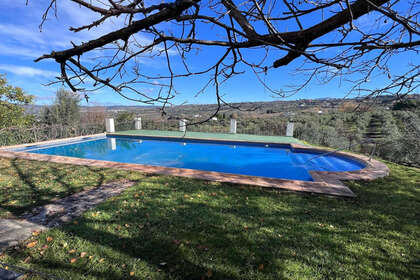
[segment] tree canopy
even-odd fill
[[[32,103],[34,97],[32,95],[28,95],[20,88],[9,85],[7,80],[4,75],[0,75],[0,128],[16,126],[26,125],[31,122],[32,118],[31,116],[25,114],[25,108],[21,105],[26,105]]]
[[[50,125],[57,125],[70,126],[78,124],[80,120],[80,99],[79,95],[67,90],[63,89],[59,89],[56,93],[56,97],[53,105],[49,107],[45,107],[43,114],[43,122]]]
[[[164,2],[137,0],[67,0],[96,14],[96,19],[87,25],[70,27],[72,32],[91,31],[109,21],[123,19],[122,24],[107,33],[64,50],[55,50],[35,60],[53,59],[59,64],[61,71],[60,82],[64,82],[74,91],[88,92],[106,87],[129,99],[150,104],[160,103],[164,112],[165,107],[177,93],[176,80],[197,75],[209,78],[197,94],[213,85],[217,102],[220,106],[227,103],[219,89],[223,82],[250,70],[269,92],[282,96],[298,92],[315,80],[329,81],[337,77],[352,84],[350,91],[370,96],[382,94],[394,94],[400,98],[417,90],[419,85],[420,65],[407,63],[402,73],[389,68],[389,60],[403,53],[418,52],[420,44],[419,0],[277,0],[273,1],[259,0],[236,1],[232,0],[179,0]],[[272,88],[263,76],[295,61],[299,63],[295,70],[307,73],[306,78],[288,90]],[[156,76],[143,70],[141,57],[152,57],[162,56],[166,61],[166,72]],[[203,65],[202,69],[192,69],[190,61],[206,55],[205,49],[217,49],[218,57],[211,65]],[[42,23],[57,9],[56,0],[50,0],[42,19]],[[372,87],[368,82],[379,77],[386,77],[382,85]],[[152,92],[144,90],[144,84],[158,88]],[[175,68],[174,64],[182,65],[183,69]]]

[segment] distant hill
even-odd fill
[[[358,103],[362,102],[374,106],[385,108],[391,108],[395,100],[395,96],[379,96],[373,99],[366,100],[359,98],[352,99],[332,98],[303,99],[288,101],[247,102],[235,103],[229,105],[223,105],[220,113],[239,111],[233,108],[241,108],[242,112],[246,112],[260,114],[272,114],[299,111],[306,111],[311,110],[315,112],[320,112],[338,109],[341,106],[346,103]],[[100,108],[105,110],[107,114],[114,114],[123,111],[129,111],[134,112],[140,115],[153,115],[160,116],[160,106],[141,105],[135,106],[113,105],[115,106],[98,106],[94,107],[88,106],[82,106],[82,112]],[[188,116],[197,115],[205,115],[216,110],[217,104],[189,104],[185,105],[169,106],[166,111],[170,115],[184,115]],[[24,106],[27,113],[36,115],[40,114],[45,105],[27,105]],[[406,97],[410,99],[420,99],[420,94],[416,94]]]

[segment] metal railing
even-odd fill
[[[0,129],[0,146],[4,146],[43,141],[64,138],[94,134],[105,132],[105,123],[103,124],[80,124],[72,126],[56,125],[43,125],[39,124],[31,127],[12,127]],[[242,121],[239,119],[236,132],[240,134],[268,135],[279,136],[285,136],[287,122],[280,122],[276,123],[262,122],[256,123],[248,120]],[[194,132],[219,133],[230,133],[230,119],[223,119],[221,120],[212,120],[199,124],[194,124],[194,120],[188,121],[186,130]],[[142,118],[142,129],[149,130],[172,131],[179,131],[180,127],[180,119],[171,119],[161,120]],[[115,131],[135,130],[135,121],[115,122]]]
[[[271,136],[286,136],[287,121],[274,123],[268,122],[262,122],[256,123],[246,120],[244,121],[238,120],[237,130],[236,133],[241,134],[247,134]],[[220,133],[230,133],[230,119],[224,119],[222,120],[210,120],[204,123],[198,124],[194,124],[194,120],[187,121],[187,125],[186,130],[193,132]],[[160,120],[142,118],[142,129],[147,130],[172,131],[179,131],[180,124],[178,119]],[[128,121],[126,122],[115,123],[115,130],[119,131],[134,130],[134,121]]]
[[[42,141],[64,138],[87,135],[102,133],[105,131],[105,126],[100,124],[86,124],[82,125],[69,126],[57,125],[41,125],[30,127],[11,127],[0,129],[0,146],[4,146],[28,143],[32,143]]]

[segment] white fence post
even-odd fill
[[[187,120],[185,119],[183,119],[179,121],[179,131],[184,132],[186,131],[186,126]]]
[[[237,128],[237,123],[236,119],[231,119],[230,122],[230,133],[235,134],[236,134]]]
[[[115,132],[115,130],[114,119],[112,118],[107,118],[105,119],[106,131],[107,133],[111,133]]]
[[[287,123],[286,136],[294,137],[293,136],[294,128],[294,124],[293,122],[289,122]]]
[[[141,130],[142,128],[141,117],[136,117],[135,120],[135,130]]]

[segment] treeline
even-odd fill
[[[315,145],[324,146],[377,156],[384,159],[398,163],[407,165],[420,166],[420,111],[417,106],[407,110],[407,108],[388,110],[380,110],[361,112],[334,112],[325,114],[309,113],[301,113],[290,118],[295,124],[294,137]],[[241,120],[242,126],[256,127],[271,127],[285,122],[284,117],[275,117],[256,119],[251,121]]]

